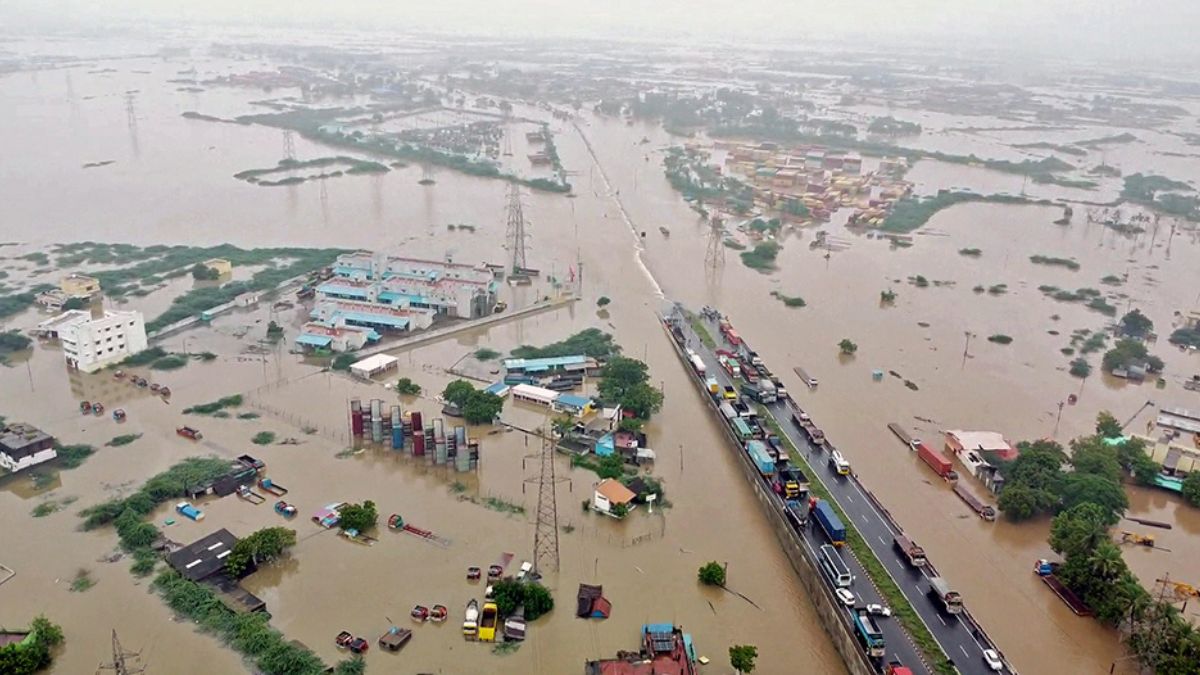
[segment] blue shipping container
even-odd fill
[[[766,446],[762,441],[756,440],[749,440],[746,444],[746,450],[751,459],[757,465],[759,472],[765,476],[773,475],[775,468],[775,461],[770,454]]]
[[[835,546],[842,546],[845,542],[845,527],[827,501],[822,500],[817,503],[815,510],[816,521],[818,521],[828,537]]]
[[[404,445],[403,427],[392,427],[392,449],[402,449]]]

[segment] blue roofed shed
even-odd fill
[[[522,372],[529,373],[562,370],[582,370],[587,368],[592,360],[587,355],[574,355],[570,356],[530,359],[512,358],[504,360],[503,365],[507,372]]]
[[[558,396],[554,403],[554,407],[559,410],[575,414],[580,414],[588,410],[592,402],[590,398],[564,393]]]
[[[317,348],[325,348],[329,347],[333,339],[329,336],[325,336],[309,334],[302,334],[295,339],[298,345]]]
[[[594,453],[599,457],[609,456],[615,453],[615,448],[614,437],[612,433],[607,433],[600,437],[597,441],[594,447]]]
[[[485,392],[493,394],[503,398],[507,396],[509,392],[510,386],[503,382],[497,382],[484,389]]]

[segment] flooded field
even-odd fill
[[[302,539],[286,563],[253,575],[245,584],[266,601],[276,627],[333,662],[333,636],[343,628],[373,639],[414,604],[445,603],[453,612],[446,625],[420,627],[399,658],[371,651],[370,667],[387,671],[401,662],[414,672],[577,672],[584,660],[633,647],[643,621],[675,621],[694,634],[699,652],[718,660],[734,642],[758,645],[760,672],[839,672],[841,663],[654,318],[664,298],[723,310],[853,461],[857,472],[964,595],[973,613],[1023,673],[1101,672],[1122,653],[1115,633],[1073,615],[1030,573],[1033,560],[1049,554],[1047,524],[981,523],[896,440],[884,425],[899,421],[927,441],[946,428],[996,429],[1014,441],[1046,436],[1063,440],[1089,431],[1100,409],[1128,418],[1145,402],[1196,408],[1196,395],[1178,386],[1197,369],[1195,357],[1160,341],[1152,350],[1167,362],[1167,389],[1131,384],[1096,373],[1084,381],[1069,376],[1063,349],[1075,329],[1101,330],[1111,319],[1079,304],[1054,302],[1038,286],[1102,288],[1117,307],[1140,306],[1165,336],[1176,312],[1194,307],[1196,234],[1167,227],[1131,238],[1087,221],[1080,208],[1071,226],[1054,225],[1059,207],[966,204],[938,213],[906,249],[829,224],[823,228],[846,245],[831,254],[809,248],[813,231],[787,232],[774,275],[755,273],[726,250],[723,265],[706,265],[707,228],[662,177],[661,149],[680,142],[656,126],[584,115],[574,125],[548,119],[577,198],[534,192],[524,197],[531,238],[529,261],[548,277],[583,274],[583,299],[574,305],[402,353],[401,374],[436,393],[451,379],[443,372],[481,345],[504,352],[520,344],[544,344],[591,326],[611,331],[628,354],[646,360],[667,398],[648,431],[672,508],[618,522],[581,512],[595,474],[558,463],[561,570],[547,578],[558,605],[517,652],[502,657],[462,640],[455,625],[465,601],[483,592],[463,579],[465,566],[490,564],[504,550],[530,557],[536,493],[526,484],[537,439],[473,428],[483,445],[480,471],[462,475],[375,448],[347,456],[346,405],[350,397],[397,399],[392,391],[322,371],[280,348],[246,351],[269,317],[266,311],[230,315],[166,341],[167,349],[212,350],[218,360],[159,375],[176,393],[169,405],[104,375],[68,374],[56,349],[40,346],[29,361],[0,369],[1,414],[40,425],[66,441],[100,445],[119,433],[145,434],[129,446],[105,449],[37,490],[25,476],[0,485],[0,542],[0,561],[19,573],[0,589],[0,623],[16,624],[41,611],[63,624],[68,639],[53,672],[87,672],[107,656],[111,627],[159,673],[235,672],[241,660],[137,588],[125,562],[96,563],[117,545],[113,531],[76,532],[78,508],[130,489],[186,455],[259,455],[301,510],[294,524]],[[240,170],[273,165],[284,153],[279,130],[183,119],[187,109],[220,116],[242,115],[263,92],[225,88],[183,93],[164,83],[192,61],[122,61],[113,73],[89,74],[85,68],[7,75],[1,81],[13,105],[0,109],[0,142],[22,161],[3,168],[3,239],[36,245],[85,240],[157,243],[360,247],[463,262],[503,261],[505,184],[434,168],[435,185],[420,186],[421,166],[278,188],[260,188],[232,178]],[[1167,551],[1126,550],[1126,559],[1146,584],[1164,573],[1187,580],[1200,553],[1200,512],[1161,492],[1131,489],[1131,513],[1174,523],[1159,539]],[[446,550],[385,530],[374,547],[358,547],[308,523],[308,514],[327,502],[365,499],[454,541]],[[281,521],[269,508],[228,498],[200,503],[208,518],[164,529],[173,540],[189,542],[220,526],[241,534]],[[1020,193],[1021,177],[951,164],[919,162],[910,174],[922,194],[953,186]],[[175,435],[183,407],[243,391],[259,420],[198,419],[206,440],[197,446]],[[602,583],[615,611],[605,623],[573,619],[570,601],[579,582]],[[730,564],[730,586],[759,605],[697,586],[695,569],[713,559]],[[188,277],[130,305],[152,316],[194,282]],[[1083,191],[1029,184],[1030,196],[1109,200],[1114,189]],[[79,398],[128,410],[128,423],[78,416]],[[1125,172],[1156,170],[1160,157],[1141,147],[1120,151]],[[38,502],[70,496],[76,504],[39,520],[28,515]],[[553,291],[546,280],[533,289],[506,290],[516,308]],[[83,594],[65,588],[78,568],[89,568],[99,583]],[[249,438],[264,429],[301,444],[254,447]],[[1178,160],[1162,172],[1177,179],[1200,180],[1196,165]],[[1079,271],[1033,264],[1036,254],[1075,258]],[[819,391],[805,391],[791,371],[798,364],[822,380]],[[526,514],[505,514],[478,503],[489,497],[522,506]],[[296,137],[299,159],[337,154]],[[768,293],[804,296],[809,306],[789,310]],[[536,409],[505,411],[531,428],[542,421]],[[855,358],[839,358],[835,344],[844,337],[860,344]],[[895,371],[920,387],[912,392],[898,378],[870,379],[876,368]],[[226,72],[233,62],[198,58],[199,71]],[[907,280],[917,274],[950,284],[919,289]],[[300,305],[276,317],[292,327],[304,318]],[[5,325],[27,329],[40,319],[31,311]],[[440,406],[423,397],[402,404],[431,413]],[[879,292],[891,287],[899,296],[893,307],[880,307]],[[1004,294],[975,293],[974,286],[1006,285]],[[517,106],[514,115],[549,118],[533,107]],[[1080,401],[1059,414],[1059,402],[1074,392]],[[1118,287],[1099,284],[1107,274],[1126,278]],[[986,341],[994,333],[1013,337],[1007,346]],[[600,295],[614,299],[602,314],[594,306]],[[477,232],[447,230],[454,223],[474,224]],[[123,607],[119,624],[110,627],[112,606]],[[945,152],[972,152],[947,139]],[[977,258],[957,254],[969,246],[983,251]],[[1145,412],[1130,427],[1145,428]]]

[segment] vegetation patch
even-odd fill
[[[91,576],[90,571],[81,567],[77,571],[70,584],[69,588],[71,592],[85,592],[94,586],[96,582]]]
[[[251,438],[251,442],[257,445],[269,445],[275,441],[276,437],[275,433],[270,431],[260,431]]]
[[[64,638],[61,628],[57,625],[52,623],[44,616],[39,616],[31,622],[29,639],[0,647],[0,673],[7,675],[29,675],[47,668],[51,665],[53,648],[62,643]]]
[[[957,252],[961,255],[969,257],[974,257],[979,258],[982,254],[981,249],[975,248],[962,248]]]
[[[1064,267],[1073,271],[1078,271],[1081,267],[1079,263],[1072,259],[1048,256],[1039,254],[1030,257],[1030,261],[1035,264]]]
[[[563,341],[552,343],[543,347],[536,347],[528,345],[519,346],[511,352],[512,357],[529,359],[538,358],[548,358],[582,354],[593,358],[604,359],[619,354],[620,348],[615,342],[612,335],[595,328],[589,328],[571,336]]]
[[[142,437],[142,434],[138,433],[139,434],[125,434],[116,436],[106,443],[106,447],[121,447],[132,443]]]
[[[772,291],[771,295],[782,302],[785,306],[797,308],[805,307],[807,303],[801,296],[789,296],[777,291]]]
[[[409,396],[417,396],[421,394],[422,390],[421,386],[410,379],[409,377],[399,378],[396,384],[395,388],[398,394]]]
[[[1116,275],[1107,275],[1101,279],[1101,283],[1108,285],[1120,285],[1124,283],[1123,277]]]
[[[1113,347],[1104,354],[1102,364],[1103,371],[1111,373],[1118,369],[1127,369],[1134,366],[1145,367],[1148,372],[1161,372],[1164,366],[1163,360],[1149,353],[1147,348],[1141,341],[1130,339],[1121,339],[1116,341]]]
[[[1002,345],[1006,345],[1010,344],[1013,340],[1013,338],[1007,335],[1001,334],[995,334],[988,337],[987,340],[993,343]]]
[[[473,354],[475,358],[481,361],[488,361],[496,359],[501,356],[500,352],[490,348],[484,347],[476,350]]]
[[[301,183],[306,181],[339,176],[343,174],[359,174],[386,173],[391,170],[383,163],[339,155],[308,160],[298,160],[287,158],[280,160],[277,166],[268,168],[246,170],[233,175],[237,179],[263,186],[274,186]],[[330,173],[323,172],[304,176],[292,176],[279,180],[263,180],[262,177],[280,173],[310,169],[319,169],[329,167],[341,167],[337,171]]]
[[[261,416],[257,413],[253,412],[246,412],[244,413],[240,413],[235,417],[240,420],[252,420],[257,419]]]
[[[72,445],[62,445],[56,446],[57,458],[59,463],[63,468],[70,469],[76,468],[84,463],[87,458],[94,454],[95,450],[93,446],[85,444],[76,444]]]
[[[740,255],[743,264],[753,269],[760,271],[770,271],[775,269],[775,261],[781,247],[776,242],[770,241],[758,243],[752,251],[743,251]]]
[[[1200,348],[1200,330],[1187,327],[1182,327],[1173,331],[1168,339],[1170,343],[1182,346]]]
[[[236,394],[220,398],[216,401],[185,408],[182,412],[185,414],[211,415],[226,408],[233,408],[241,406],[243,402],[243,398],[240,394]]]
[[[970,192],[958,191],[945,191],[933,196],[923,197],[906,197],[897,201],[879,229],[887,232],[904,233],[911,232],[925,225],[933,215],[942,210],[958,204],[973,202],[980,202],[1014,204],[1050,204],[1050,200],[1033,200],[1022,197],[996,194],[990,195],[982,195]]]

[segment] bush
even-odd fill
[[[190,270],[192,277],[197,280],[208,281],[214,281],[220,279],[220,274],[217,269],[206,266],[202,263],[196,263]]]
[[[524,615],[527,620],[532,621],[552,611],[554,604],[553,597],[545,587],[535,582],[524,582],[509,578],[494,583],[493,598],[497,605],[497,610],[501,616],[510,616],[520,607],[524,606]]]
[[[188,361],[186,357],[176,354],[170,354],[156,360],[150,364],[150,368],[156,370],[172,370],[181,368],[187,365]]]
[[[743,251],[740,256],[744,264],[747,266],[760,271],[769,271],[775,269],[775,261],[781,247],[776,242],[770,241],[757,244],[751,251]]]
[[[590,328],[577,333],[562,341],[553,343],[540,348],[527,345],[523,345],[511,351],[512,357],[529,359],[536,358],[547,358],[576,355],[580,354],[599,359],[606,359],[620,352],[620,348],[615,343],[612,335],[595,328]]]
[[[532,621],[552,611],[554,604],[553,598],[548,589],[537,583],[531,582],[524,585],[524,615],[527,620]]]
[[[841,354],[847,355],[851,355],[855,354],[858,348],[857,344],[847,338],[843,338],[838,344],[839,349]]]
[[[755,661],[758,654],[756,646],[748,645],[734,645],[729,648],[729,653],[731,666],[740,673],[751,673],[755,667]]]
[[[699,568],[698,573],[698,578],[700,582],[706,585],[724,587],[726,582],[726,569],[716,561],[710,561]]]
[[[501,355],[498,351],[486,347],[475,350],[474,354],[475,358],[481,361],[487,361],[495,359]]]
[[[275,433],[270,431],[260,431],[252,437],[251,442],[257,445],[268,445],[274,442],[276,437]]]
[[[979,257],[982,255],[982,251],[977,248],[964,248],[957,251],[961,255],[971,257]]]
[[[1010,344],[1013,340],[1013,338],[1007,335],[1001,334],[990,335],[987,339],[989,341],[997,344],[1006,345]]]
[[[335,356],[332,361],[331,366],[332,370],[348,371],[351,365],[359,359],[355,355],[348,353],[340,353]]]
[[[120,365],[131,366],[139,366],[148,365],[157,360],[167,356],[168,354],[163,348],[155,346],[129,356],[122,361]]]
[[[412,396],[420,395],[422,388],[409,378],[405,377],[398,380],[396,386],[396,390],[398,394]]]
[[[243,402],[243,397],[239,394],[223,397],[217,401],[198,405],[184,409],[182,414],[194,414],[211,415],[226,408],[239,407]]]
[[[597,306],[601,308],[605,307],[611,303],[611,299],[607,296],[601,296],[597,301]]]
[[[342,508],[340,512],[339,525],[342,529],[351,529],[364,532],[374,528],[378,519],[378,511],[373,501],[367,500],[360,504],[350,504]]]
[[[32,340],[14,329],[6,332],[0,332],[0,355],[22,350],[28,348]]]
[[[130,444],[142,437],[142,434],[126,434],[122,435],[118,435],[105,444],[108,447],[118,447]]]
[[[1193,471],[1187,475],[1182,484],[1182,497],[1190,504],[1196,507],[1200,507],[1200,471]]]

